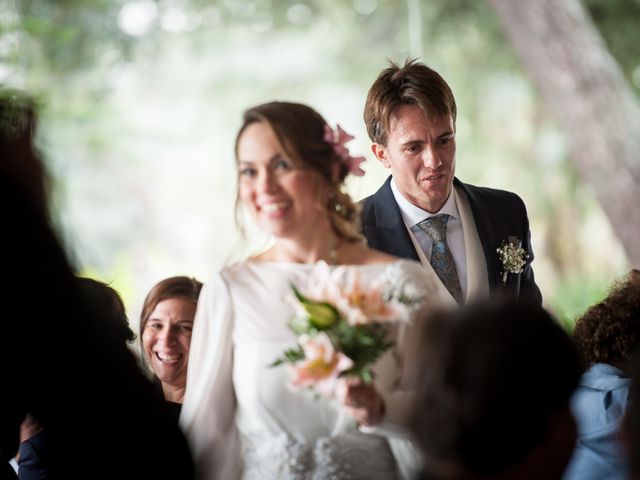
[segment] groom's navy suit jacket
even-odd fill
[[[541,304],[542,300],[540,291],[535,282],[531,262],[534,258],[530,242],[529,222],[524,202],[515,194],[510,192],[465,184],[454,178],[454,186],[461,189],[467,197],[473,216],[486,261],[489,289],[492,296],[515,295],[519,291],[520,298],[526,298]],[[400,257],[420,260],[403,220],[401,213],[390,186],[390,176],[376,193],[362,200],[362,221],[363,231],[370,247]],[[524,271],[520,275],[509,274],[506,286],[502,286],[502,266],[496,251],[510,236],[514,236],[522,241],[522,247],[529,255]]]

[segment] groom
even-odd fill
[[[535,282],[531,263],[534,257],[530,242],[529,222],[524,202],[514,193],[466,184],[455,178],[455,134],[456,106],[454,97],[447,83],[436,71],[414,60],[409,60],[402,67],[393,63],[380,74],[368,92],[364,116],[374,155],[392,174],[377,192],[363,200],[362,220],[364,233],[371,247],[398,256],[421,261],[426,268],[433,269],[453,298],[459,303],[506,295],[542,302],[541,294]],[[496,249],[506,246],[510,259],[501,259]]]

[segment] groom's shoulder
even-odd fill
[[[376,205],[376,199],[378,199],[381,204],[388,204],[389,199],[394,197],[389,186],[391,176],[381,185],[377,191],[357,202],[360,209],[362,219],[364,220],[375,217]]]
[[[375,217],[375,205],[374,199],[375,193],[364,198],[357,202],[357,204],[360,210],[360,214],[361,220],[363,224],[367,224],[371,222]]]
[[[520,196],[513,192],[505,190],[481,186],[474,185],[462,182],[456,179],[455,185],[459,187],[470,197],[475,201],[480,201],[492,204],[497,203],[504,203],[504,202],[524,205],[524,203]]]
[[[374,193],[370,195],[363,198],[357,202],[360,208],[363,213],[367,210],[371,211],[372,210],[374,209],[374,198],[376,194],[377,193]]]

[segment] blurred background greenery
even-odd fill
[[[0,83],[28,90],[41,100],[39,144],[52,179],[52,213],[57,228],[80,274],[110,282],[123,296],[134,324],[144,295],[155,282],[170,275],[188,274],[203,280],[226,263],[265,243],[263,238],[249,229],[249,241],[241,241],[234,224],[235,175],[232,144],[244,108],[273,99],[300,101],[316,107],[332,125],[337,122],[356,136],[351,151],[367,154],[367,176],[349,181],[349,190],[357,200],[374,192],[388,175],[371,155],[361,113],[368,88],[387,61],[416,56],[440,72],[451,85],[459,105],[457,175],[463,181],[517,192],[528,205],[535,255],[534,269],[546,303],[567,325],[631,266],[591,188],[581,181],[569,159],[566,141],[514,53],[491,6],[486,1],[461,0],[0,0]],[[640,6],[636,0],[589,0],[584,3],[637,98],[640,93]]]

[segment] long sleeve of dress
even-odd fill
[[[360,430],[364,433],[381,435],[387,438],[388,443],[397,463],[398,472],[401,479],[405,480],[414,479],[422,467],[422,459],[418,450],[411,440],[411,436],[407,427],[407,423],[415,401],[415,387],[406,381],[404,369],[407,360],[399,347],[404,345],[403,339],[408,338],[407,328],[401,327],[397,341],[399,345],[388,353],[389,358],[377,365],[375,372],[377,376],[376,387],[383,398],[385,403],[385,417],[381,423],[372,427],[360,426]]]
[[[233,320],[234,314],[228,288],[222,273],[217,273],[203,288],[198,303],[190,347],[186,392],[180,420],[180,424],[189,442],[199,479],[237,479],[240,471],[240,455],[239,438],[235,422],[236,402],[232,380],[233,356]]]
[[[377,364],[373,369],[376,376],[376,386],[384,399],[386,408],[385,417],[383,423],[371,429],[388,436],[394,436],[394,432],[402,432],[410,420],[411,411],[415,401],[415,393],[419,376],[416,370],[422,368],[415,363],[420,357],[422,348],[420,344],[422,325],[426,318],[432,315],[434,311],[446,308],[456,308],[457,305],[443,285],[438,282],[434,272],[424,269],[418,262],[402,261],[406,277],[414,283],[419,284],[424,294],[424,300],[420,309],[412,315],[412,320],[409,324],[399,325],[394,341],[394,347]]]
[[[443,290],[430,272],[413,262],[404,265],[413,281],[420,282],[427,298],[421,308],[415,315],[411,324],[399,326],[395,342],[395,346],[382,361],[378,362],[374,371],[377,379],[376,385],[385,402],[385,417],[381,423],[372,427],[360,426],[361,431],[385,436],[395,456],[402,478],[413,478],[421,470],[422,462],[420,453],[411,440],[411,436],[407,427],[410,421],[415,404],[416,384],[416,361],[419,357],[422,322],[436,310],[444,308],[455,308],[456,304],[448,293]]]

